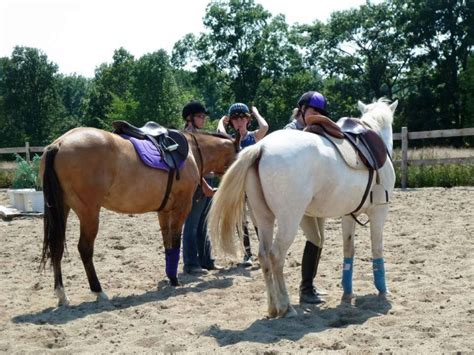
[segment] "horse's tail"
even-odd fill
[[[245,184],[247,173],[250,168],[260,156],[261,152],[261,145],[257,144],[247,148],[240,153],[237,159],[226,172],[217,191],[212,200],[212,203],[208,218],[208,227],[212,239],[213,245],[219,246],[221,250],[228,254],[235,255],[235,250],[234,235],[237,227],[242,236],[242,224],[244,215],[245,193]]]
[[[43,188],[44,198],[44,237],[42,255],[40,267],[44,268],[48,258],[51,258],[53,264],[60,262],[63,254],[65,242],[65,225],[66,221],[65,214],[65,208],[62,190],[54,166],[55,157],[59,150],[59,146],[55,143],[46,148],[44,156]]]

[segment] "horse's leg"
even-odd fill
[[[383,253],[383,228],[388,211],[388,205],[379,205],[372,209],[368,214],[370,221],[370,229],[373,260],[373,268],[374,282],[375,286],[379,292],[379,295],[383,297],[388,293],[385,280],[385,273]]]
[[[179,286],[179,281],[177,276],[178,272],[178,266],[180,254],[181,241],[181,237],[183,225],[190,208],[175,209],[171,208],[170,211],[160,211],[158,216],[165,249],[166,267],[166,274],[172,286]]]
[[[246,189],[248,200],[248,204],[251,217],[254,224],[258,229],[259,245],[258,257],[265,281],[267,293],[268,313],[269,317],[274,318],[278,315],[276,304],[276,296],[272,273],[270,258],[270,252],[272,247],[274,223],[275,218],[273,214],[266,204],[259,182],[259,178],[255,168],[251,168],[248,172],[246,183]]]
[[[355,221],[352,216],[342,216],[343,250],[344,256],[342,278],[343,293],[342,300],[350,302],[353,296],[352,283],[353,265],[354,249],[355,225]]]
[[[94,267],[93,261],[94,245],[99,226],[99,217],[100,207],[98,208],[88,207],[91,209],[84,210],[78,213],[78,217],[80,221],[80,238],[78,244],[78,249],[86,272],[90,287],[91,292],[97,297],[97,300],[106,300],[108,299],[107,295],[103,292]]]
[[[287,252],[294,240],[296,236],[298,228],[297,219],[279,218],[278,220],[277,233],[270,253],[270,257],[276,294],[276,304],[278,317],[291,317],[296,316],[296,312],[290,304],[289,298],[284,279],[283,269]]]
[[[305,215],[302,219],[300,225],[307,239],[303,255],[301,269],[302,280],[300,286],[300,303],[305,303],[318,304],[324,302],[314,285],[314,280],[316,276],[321,255],[324,239],[324,218],[317,218]]]
[[[64,243],[57,243],[57,249],[53,248],[51,250],[51,258],[53,267],[54,277],[54,292],[58,299],[58,306],[65,306],[69,305],[70,301],[66,294],[63,283],[62,277],[62,273],[61,262],[64,252]],[[64,226],[68,225],[67,224],[67,220],[69,213],[70,209],[68,206],[64,206]]]

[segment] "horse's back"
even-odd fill
[[[306,207],[305,213],[320,217],[337,217],[349,213],[357,207],[361,200],[368,182],[368,171],[351,169],[344,161],[328,140],[318,135],[300,131],[284,130],[272,133],[261,141],[262,151],[258,169],[262,188],[268,205],[276,215]]]
[[[59,147],[54,166],[66,198],[67,203],[75,210],[101,206],[118,212],[137,213],[150,211],[157,209],[163,197],[166,185],[167,173],[161,170],[149,168],[143,164],[135,151],[131,142],[115,134],[95,128],[76,128],[64,134],[53,143]]]

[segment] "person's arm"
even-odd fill
[[[269,128],[268,124],[265,119],[261,116],[259,112],[255,106],[252,106],[252,112],[254,116],[257,120],[259,127],[258,129],[254,131],[255,137],[255,141],[257,142],[263,138],[266,134],[267,133]]]
[[[217,132],[223,134],[228,134],[226,130],[226,128],[229,123],[229,117],[225,115],[219,120],[217,128]]]

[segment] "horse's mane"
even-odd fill
[[[366,105],[366,111],[361,118],[361,121],[365,122],[370,126],[376,125],[379,130],[388,125],[391,126],[393,122],[393,112],[389,106],[390,102],[387,98],[383,97],[370,104]]]

